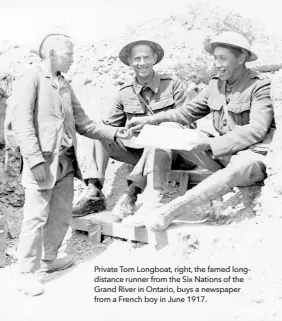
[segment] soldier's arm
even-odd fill
[[[88,117],[74,93],[73,89],[69,85],[71,93],[71,100],[72,104],[76,130],[78,133],[87,137],[100,140],[105,139],[112,141],[114,140],[118,129],[112,126],[106,125],[102,123],[95,122]]]
[[[210,91],[210,85],[200,93],[194,100],[190,101],[186,100],[182,106],[178,108],[162,112],[148,117],[149,122],[148,123],[157,125],[163,122],[172,121],[170,122],[175,122],[179,123],[183,125],[188,125],[205,116],[210,113],[210,109],[208,106],[208,99]],[[184,97],[180,99],[180,101],[184,99]]]
[[[173,80],[174,82],[173,91],[173,95],[174,99],[175,107],[176,108],[183,106],[188,98],[187,93],[183,84],[180,80],[180,79],[175,77]]]
[[[124,111],[123,104],[121,98],[121,92],[119,91],[115,99],[110,108],[106,117],[102,120],[104,124],[109,125],[115,127],[124,127],[126,122],[126,115]]]
[[[264,79],[259,81],[253,92],[251,104],[249,125],[237,126],[234,130],[222,136],[216,137],[211,139],[211,147],[214,157],[220,157],[229,154],[233,154],[239,151],[247,148],[256,143],[263,141],[268,131],[273,120],[274,114],[272,103],[270,96],[270,79]]]
[[[29,72],[21,78],[15,86],[11,99],[11,104],[14,104],[11,118],[12,128],[14,132],[17,143],[20,147],[20,151],[27,164],[30,169],[39,164],[45,161],[42,154],[36,134],[34,124],[34,114],[35,102],[37,95],[38,78],[35,72]]]

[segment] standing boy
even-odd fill
[[[23,158],[23,164],[22,183],[25,188],[25,195],[24,216],[18,251],[18,259],[20,274],[18,289],[29,295],[38,295],[44,293],[44,288],[35,275],[35,271],[40,268],[48,272],[65,269],[73,264],[73,258],[68,256],[58,259],[57,254],[69,226],[72,214],[73,188],[74,176],[81,179],[81,175],[76,158],[76,151],[77,147],[76,132],[89,138],[114,141],[115,137],[125,138],[126,130],[92,122],[85,113],[75,95],[70,85],[60,73],[67,73],[73,61],[73,44],[68,36],[61,34],[49,34],[43,39],[39,48],[39,54],[42,59],[42,70],[37,70],[24,76],[15,88],[12,118],[12,128]]]

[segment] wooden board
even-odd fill
[[[186,236],[192,233],[194,233],[199,229],[204,230],[206,234],[206,229],[217,228],[206,223],[198,223],[194,224],[182,222],[177,222],[170,225],[165,231],[159,232],[155,232],[143,227],[134,227],[126,226],[121,223],[113,222],[111,212],[103,212],[96,214],[91,214],[84,217],[77,218],[73,218],[71,227],[76,230],[89,231],[89,228],[101,229],[101,234],[103,235],[121,238],[129,240],[153,244],[158,244],[165,245],[177,243],[182,236]],[[196,234],[199,234],[198,230]]]
[[[189,183],[189,175],[190,177],[189,173],[185,172],[184,172],[180,174],[180,178],[179,193],[180,196],[184,195],[189,187],[188,185]]]
[[[191,170],[187,171],[179,170],[172,170],[170,174],[170,176],[169,180],[174,180],[178,182],[181,182],[181,178],[182,178],[184,173],[186,176],[188,173],[189,177],[189,185],[196,185],[202,181],[206,178],[211,175],[211,172],[210,172],[206,170]]]
[[[5,254],[6,249],[5,236],[5,232],[2,230],[0,230],[0,267],[4,267],[6,263],[6,252]]]
[[[188,224],[184,222],[171,224],[165,231],[159,232],[154,232],[145,228],[132,227],[126,226],[121,223],[114,222],[112,218],[111,212],[102,212],[95,214],[91,214],[84,217],[74,218],[73,217],[71,227],[76,230],[87,231],[91,242],[98,243],[101,241],[101,236],[103,235],[121,238],[129,240],[155,244],[160,244],[165,245],[177,242],[183,232],[185,235],[189,234],[189,228],[195,230],[196,226],[204,225],[198,223],[194,224]],[[196,185],[212,174],[209,171],[196,169],[188,171],[180,170],[172,170],[170,174],[170,180],[174,180],[180,183],[179,191],[180,195],[184,195],[188,188],[188,184],[191,186]],[[205,222],[204,226],[208,226]]]

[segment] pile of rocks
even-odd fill
[[[244,34],[253,44],[254,51],[258,53],[260,60],[250,63],[249,67],[267,72],[273,72],[278,69],[282,60],[282,39],[275,37],[264,32],[261,27],[233,12],[227,11],[207,3],[187,7],[187,11],[180,14],[170,14],[162,18],[152,20],[129,28],[118,38],[111,38],[92,44],[77,44],[76,48],[75,61],[68,76],[84,108],[91,118],[98,120],[106,113],[109,106],[112,102],[120,85],[132,78],[133,74],[132,70],[119,61],[118,54],[123,45],[132,40],[144,38],[159,42],[165,48],[165,56],[162,62],[156,66],[157,71],[177,74],[185,83],[192,99],[207,85],[212,73],[213,58],[203,50],[203,43],[213,35],[223,31],[233,30]],[[3,142],[3,124],[7,99],[10,95],[13,81],[19,79],[25,70],[39,63],[39,57],[29,51],[29,47],[10,46],[0,57],[0,71],[4,75],[0,80],[0,143]],[[274,184],[273,171],[277,171],[279,166],[269,168],[270,179],[267,184]],[[274,149],[280,152],[277,134],[274,139]],[[79,138],[79,143],[82,149],[84,140]],[[277,119],[278,128],[281,120]]]

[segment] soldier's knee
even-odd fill
[[[250,159],[246,159],[239,162],[230,164],[225,168],[225,173],[227,176],[229,181],[235,186],[241,186],[248,185],[252,184],[256,182],[263,181],[266,177],[266,167],[264,162],[260,160]]]

